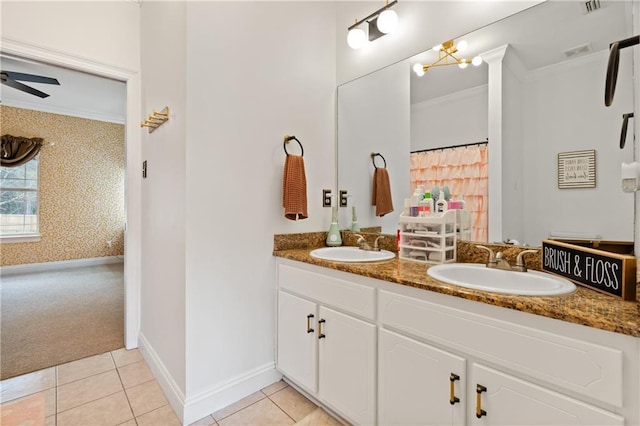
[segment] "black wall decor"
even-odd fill
[[[565,277],[580,285],[588,287],[601,292],[619,297],[625,300],[636,300],[636,258],[628,255],[623,255],[551,240],[544,240],[542,246],[542,270]]]

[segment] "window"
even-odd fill
[[[0,236],[5,237],[32,236],[38,235],[38,195],[39,155],[20,167],[0,167]]]

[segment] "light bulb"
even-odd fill
[[[378,16],[377,21],[377,27],[379,31],[385,34],[391,33],[396,29],[398,22],[398,16],[396,12],[390,9],[386,9]]]
[[[352,28],[348,33],[347,42],[349,46],[353,49],[359,49],[364,46],[366,40],[366,36],[363,30],[359,28]]]
[[[437,52],[441,50],[443,47],[442,43],[437,45],[432,48],[432,50]]]
[[[425,73],[424,68],[423,70],[423,65],[419,63],[416,63],[413,67],[413,71],[420,77],[424,75]]]
[[[460,40],[457,45],[456,47],[458,51],[458,52],[462,52],[467,49],[468,46],[468,42],[465,40]]]
[[[472,65],[477,66],[481,65],[483,61],[483,59],[479,56],[475,56],[472,60]]]
[[[459,68],[464,69],[468,66],[468,63],[466,62],[461,62],[457,65],[459,65]]]

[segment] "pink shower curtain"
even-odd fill
[[[427,192],[436,185],[441,188],[447,186],[450,190],[452,200],[459,200],[464,199],[472,221],[472,241],[486,242],[488,237],[487,201],[488,197],[488,153],[486,144],[481,144],[463,147],[421,152],[411,154],[411,194],[417,186],[422,186]]]

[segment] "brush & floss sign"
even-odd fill
[[[542,246],[542,270],[567,278],[578,284],[627,300],[635,300],[635,291],[636,285],[635,281],[636,259],[632,256],[618,254],[551,240],[544,240]]]

